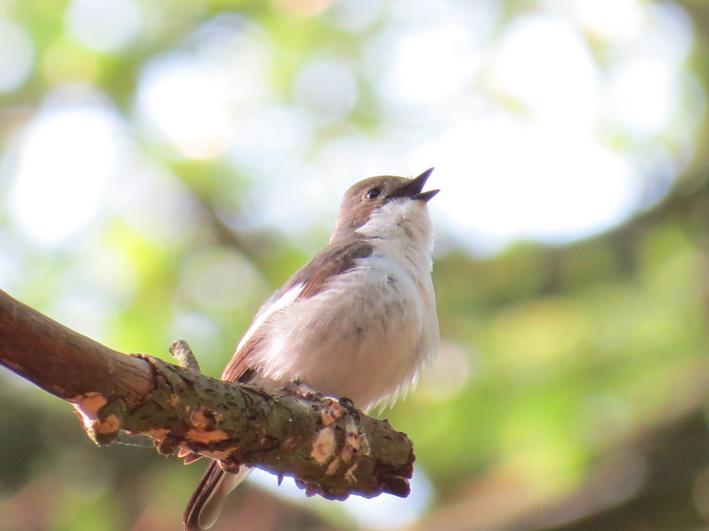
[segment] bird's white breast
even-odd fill
[[[438,341],[438,325],[433,287],[430,276],[431,262],[429,242],[410,242],[407,246],[393,237],[372,239],[373,252],[369,257],[356,259],[354,268],[327,281],[326,288],[310,298],[297,298],[300,287],[295,287],[270,306],[276,308],[261,325],[267,327],[267,339],[254,358],[264,384],[280,386],[297,379],[321,392],[351,398],[358,407],[365,408],[392,402],[415,382],[422,364],[434,354]]]

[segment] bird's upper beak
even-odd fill
[[[424,192],[422,191],[425,184],[434,168],[429,168],[418,176],[410,180],[403,186],[395,190],[387,196],[387,199],[391,199],[401,197],[408,197],[412,199],[427,202],[435,196],[440,190],[436,189]]]

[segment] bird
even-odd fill
[[[345,193],[329,244],[296,273],[263,304],[237,346],[235,353],[221,375],[222,380],[259,385],[267,389],[278,389],[296,382],[326,395],[347,398],[364,411],[391,405],[416,383],[421,369],[434,358],[439,342],[439,327],[431,272],[434,237],[427,203],[441,190],[423,191],[433,167],[413,178],[386,175],[367,178],[352,185]],[[213,527],[222,511],[227,494],[246,478],[250,469],[242,466],[236,475],[222,470],[218,462],[212,460],[188,503],[183,519],[185,531],[201,531]]]

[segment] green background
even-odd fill
[[[469,244],[473,236],[434,209],[439,234],[434,271],[442,336],[440,355],[415,392],[384,416],[413,439],[422,481],[420,498],[391,511],[410,512],[407,525],[420,529],[702,529],[709,523],[709,437],[706,430],[707,353],[709,342],[709,154],[702,96],[709,82],[709,4],[700,0],[684,0],[674,3],[630,2],[639,13],[658,5],[681,10],[693,29],[691,49],[676,73],[688,77],[671,96],[678,102],[669,123],[649,137],[606,122],[595,129],[618,154],[640,157],[663,150],[682,161],[660,192],[652,192],[659,159],[648,157],[639,194],[656,195],[599,232],[568,237],[557,242],[522,235],[485,250]],[[301,156],[316,168],[325,165],[319,155],[328,144],[355,131],[375,147],[391,125],[416,130],[471,119],[462,110],[431,118],[432,102],[391,110],[367,64],[373,42],[409,10],[423,28],[427,20],[405,2],[380,3],[365,27],[348,31],[338,22],[337,1],[139,1],[142,29],[116,49],[96,49],[72,32],[67,2],[0,1],[0,16],[23,28],[33,47],[32,66],[22,83],[0,94],[0,288],[40,311],[119,350],[166,356],[167,345],[176,338],[188,339],[206,373],[217,376],[261,302],[326,243],[335,205],[314,221],[294,230],[285,223],[249,222],[284,181],[298,184],[299,172],[254,170],[246,160],[217,151],[197,156],[155,133],[136,110],[138,88],[150,62],[169,53],[200,53],[199,32],[220,15],[238,15],[269,47],[271,60],[250,66],[264,71],[257,99],[311,114],[312,134],[302,140]],[[0,372],[0,529],[104,530],[177,528],[185,502],[201,474],[201,463],[188,467],[158,456],[138,440],[100,450],[85,437],[69,407],[4,370]],[[121,120],[138,164],[160,175],[136,204],[131,198],[139,179],[111,174],[98,212],[62,241],[46,245],[26,234],[12,201],[23,134],[63,87],[91,87]],[[346,512],[339,504],[278,497],[251,484],[234,493],[218,529],[329,529],[388,524],[373,508],[373,520],[357,519],[352,513],[368,513],[367,504]],[[336,57],[350,68],[357,91],[356,101],[333,117],[327,103],[299,98],[295,89],[302,67],[319,56]],[[492,2],[496,15],[485,36],[492,48],[521,17],[538,14],[572,20],[563,2]],[[483,76],[462,90],[494,101],[497,111],[519,118],[531,112],[523,100],[488,85]],[[617,47],[614,39],[581,27],[580,32],[600,72],[613,62]],[[363,175],[353,172],[340,157],[334,197]],[[304,209],[320,210],[323,196],[315,194],[312,203],[296,211],[285,201],[276,219],[296,219]],[[444,165],[430,180],[445,193],[460,193]],[[254,154],[257,159],[279,158],[279,145]],[[414,160],[402,164],[401,174],[414,174]],[[71,188],[71,176],[58,173],[53,178]],[[540,167],[528,169],[532,182],[545,171]],[[256,106],[256,121],[273,118]],[[623,10],[609,10],[623,28]],[[406,151],[406,140],[399,139],[395,152]],[[49,191],[38,186],[32,193],[43,198]]]

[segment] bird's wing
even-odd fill
[[[253,355],[265,339],[268,329],[267,323],[275,313],[283,310],[298,300],[313,297],[324,289],[331,278],[350,270],[357,265],[356,259],[369,257],[374,249],[373,244],[364,239],[351,239],[345,241],[332,243],[317,255],[307,264],[290,278],[260,309],[250,327],[241,340],[234,355],[222,373],[222,379],[228,381],[238,381],[245,383],[251,380],[258,370],[252,363]]]
[[[314,296],[325,288],[328,280],[337,275],[347,272],[356,266],[356,259],[369,257],[374,249],[372,243],[364,239],[352,239],[350,240],[331,244],[318,254],[305,266],[292,277],[283,289],[287,291],[292,286],[303,286],[296,300]]]

